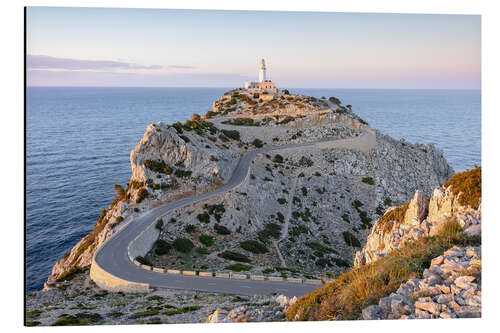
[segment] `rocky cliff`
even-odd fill
[[[230,176],[239,158],[239,153],[228,149],[234,140],[227,138],[226,143],[226,148],[221,147],[221,143],[215,145],[209,138],[212,133],[218,133],[217,129],[205,122],[195,122],[189,121],[184,125],[166,125],[160,122],[148,126],[144,135],[130,154],[130,160],[132,171],[131,179],[125,188],[115,185],[116,197],[108,208],[103,210],[93,230],[79,242],[54,265],[49,280],[62,280],[90,265],[93,255],[102,243],[132,219],[136,215],[148,210],[160,201],[164,202],[174,200],[183,195],[193,195],[199,192],[205,191],[219,185]]]
[[[422,192],[418,189],[414,194],[413,199],[403,206],[389,208],[385,213],[374,225],[362,250],[356,253],[354,262],[355,266],[366,264],[384,256],[394,250],[402,247],[407,243],[422,237],[436,235],[445,222],[451,220],[456,220],[466,235],[481,235],[481,206],[480,199],[469,202],[460,199],[467,195],[458,188],[454,189],[453,180],[459,178],[460,174],[446,183],[444,187],[435,188],[430,199],[426,199]],[[480,168],[476,168],[471,173],[480,175]],[[479,197],[480,195],[480,177],[473,186],[479,186]]]
[[[175,211],[164,217],[160,238],[170,250],[153,248],[147,258],[155,265],[189,269],[247,269],[251,273],[311,277],[321,275],[325,269],[332,278],[352,266],[353,250],[357,250],[365,240],[373,221],[378,219],[387,207],[409,200],[416,189],[429,196],[434,187],[442,184],[453,172],[440,150],[431,145],[412,144],[395,140],[369,128],[366,123],[348,109],[326,101],[300,96],[277,96],[273,101],[262,101],[237,93],[228,101],[222,102],[219,112],[210,112],[202,118],[197,115],[183,124],[150,124],[142,138],[130,154],[132,175],[126,187],[116,186],[117,196],[107,210],[103,211],[93,231],[79,242],[54,267],[49,280],[62,279],[88,266],[95,251],[103,242],[137,215],[157,205],[213,189],[228,180],[242,153],[264,145],[280,145],[315,141],[321,144],[305,148],[284,150],[274,154],[259,154],[252,165],[249,179],[238,188],[214,199]],[[171,247],[176,239],[188,239],[196,250],[188,255]],[[235,258],[243,258],[243,267]],[[365,137],[367,131],[375,134]]]

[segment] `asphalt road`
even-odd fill
[[[287,296],[301,296],[316,289],[321,286],[284,282],[227,279],[210,277],[187,276],[150,271],[140,268],[129,260],[127,246],[144,230],[162,216],[174,209],[187,206],[222,194],[236,187],[244,181],[249,171],[252,161],[257,154],[275,150],[313,146],[315,142],[310,143],[292,144],[280,146],[268,146],[245,153],[240,159],[229,181],[223,186],[211,192],[204,193],[194,197],[186,198],[154,208],[138,216],[121,230],[107,240],[98,250],[95,254],[95,260],[102,269],[115,276],[129,281],[148,284],[153,288],[164,288],[246,295],[263,295],[273,293],[283,294]]]

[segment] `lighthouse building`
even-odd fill
[[[245,83],[245,89],[248,89],[250,93],[251,92],[255,92],[259,93],[260,92],[276,93],[279,91],[278,90],[275,85],[272,81],[267,79],[266,74],[266,67],[264,59],[262,59],[259,66],[259,81],[257,82],[250,82],[249,84],[247,80]]]

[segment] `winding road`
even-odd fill
[[[92,266],[97,264],[98,268],[92,268],[126,281],[148,285],[152,288],[163,288],[246,295],[263,295],[273,293],[283,294],[287,296],[301,296],[318,288],[320,286],[314,285],[285,282],[228,279],[209,277],[178,275],[146,270],[137,266],[128,257],[128,246],[138,235],[152,225],[160,217],[172,210],[194,204],[222,194],[231,190],[244,182],[248,175],[253,160],[257,154],[264,153],[275,150],[308,147],[325,144],[329,140],[323,140],[316,142],[292,144],[280,146],[268,146],[248,152],[243,155],[235,168],[231,177],[227,183],[213,191],[162,205],[152,209],[136,217],[106,241],[96,252],[93,259]],[[351,146],[352,141],[366,140],[368,136],[375,136],[371,131],[366,131],[360,136],[348,139],[330,140],[330,142],[335,141],[335,146]],[[101,285],[93,276],[91,268],[91,276],[95,282]]]

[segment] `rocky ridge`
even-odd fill
[[[413,278],[402,284],[395,293],[380,299],[377,305],[372,305],[362,310],[362,318],[368,320],[381,319],[421,319],[442,318],[446,319],[455,318],[481,318],[481,247],[453,247],[440,256],[433,259],[429,268],[424,271],[422,279]]]

